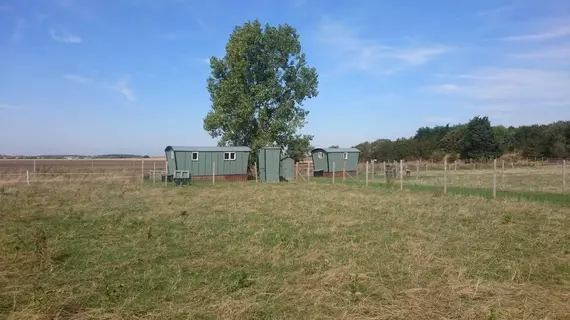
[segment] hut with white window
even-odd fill
[[[314,176],[331,176],[334,174],[338,176],[342,175],[343,170],[344,171],[350,174],[356,174],[360,151],[355,148],[316,148],[311,151],[314,172]]]
[[[234,147],[198,147],[168,146],[165,150],[166,158],[168,165],[168,177],[173,176],[175,171],[180,170],[184,170],[189,171],[193,181],[202,178],[211,178],[214,173],[217,179],[234,180],[248,180],[248,164],[250,148],[242,146]]]

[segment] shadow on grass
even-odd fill
[[[497,190],[497,199],[513,199],[525,201],[542,202],[563,205],[570,205],[570,194],[538,192],[531,191],[525,192],[514,191]],[[489,199],[493,199],[493,194],[492,189],[461,187],[447,187],[447,193],[453,195],[476,196]],[[410,191],[419,192],[438,192],[443,193],[443,187],[441,186],[408,184],[404,183],[403,188]],[[369,182],[369,187],[376,188],[382,188],[392,190],[400,190],[399,183],[388,184],[383,182],[378,182]],[[336,183],[340,184],[364,186],[366,182],[359,180],[337,181]],[[324,178],[313,179],[316,183],[331,184],[333,180]]]
[[[570,205],[570,194],[539,192],[529,191],[525,192],[501,190],[497,190],[497,199],[512,199],[524,201],[543,202],[562,205]],[[189,185],[182,186],[169,182],[167,187],[174,188],[199,188],[226,187],[238,187],[246,185],[256,185],[256,180],[240,181],[217,181],[213,186],[211,181],[201,180],[194,181]],[[493,199],[492,189],[461,187],[457,187],[449,186],[446,193],[454,195],[475,196],[489,199]],[[418,185],[405,183],[403,187],[407,190],[417,192],[430,192],[443,193],[443,187],[431,185]],[[369,181],[369,187],[374,188],[381,188],[394,191],[399,190],[400,187],[398,182],[390,184],[385,182]],[[366,186],[364,180],[349,180],[343,181],[339,179],[334,182],[340,185]],[[310,183],[327,184],[332,184],[332,179],[320,177],[316,178],[311,177]],[[164,182],[159,182],[145,181],[145,186],[164,187]],[[301,184],[306,183],[301,180]]]

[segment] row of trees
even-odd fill
[[[394,141],[387,139],[381,139],[371,142],[366,141],[355,146],[361,151],[361,158],[365,160],[376,159],[380,161],[387,161],[397,159],[411,160],[416,159],[432,159],[440,162],[446,155],[451,162],[457,159],[489,159],[501,156],[508,153],[517,154],[523,157],[532,158],[564,158],[570,156],[570,121],[562,121],[544,125],[521,126],[517,127],[491,126],[488,117],[475,117],[466,124],[450,125],[419,128],[414,136],[410,138],[401,138]]]

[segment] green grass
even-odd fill
[[[570,205],[570,194],[542,192],[534,191],[521,191],[497,190],[496,195],[497,199],[503,199],[527,201],[542,202],[563,205]],[[465,187],[453,186],[447,186],[447,193],[451,195],[476,196],[489,199],[493,199],[493,194],[492,189],[486,188]],[[407,190],[417,192],[422,192],[443,193],[444,189],[443,186],[420,184],[414,184],[415,181],[405,180],[403,187]],[[400,190],[399,180],[392,183],[378,182],[377,180],[369,182],[369,187],[376,188],[383,188],[393,190]],[[338,181],[334,183],[342,184],[363,186],[366,181],[358,180],[354,180]],[[325,178],[312,179],[319,184],[332,184],[331,179]]]
[[[505,318],[564,319],[570,312],[570,208],[542,203],[511,201],[491,201],[476,197],[444,196],[440,193],[402,192],[386,188],[364,188],[359,185],[338,185],[291,183],[261,185],[256,183],[207,185],[165,188],[159,185],[84,184],[5,187],[0,192],[0,318],[17,319],[71,318],[76,319],[339,319],[383,318],[388,319],[501,319]]]

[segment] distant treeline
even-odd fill
[[[365,161],[373,159],[380,161],[426,159],[441,161],[446,155],[451,162],[457,159],[471,159],[478,160],[495,158],[507,154],[518,155],[525,158],[565,158],[570,156],[570,121],[561,121],[545,125],[520,126],[516,127],[492,126],[487,116],[472,118],[468,124],[461,124],[419,128],[414,136],[409,138],[401,138],[394,141],[387,139],[381,139],[371,142],[364,142],[354,146],[361,151],[361,159]]]

